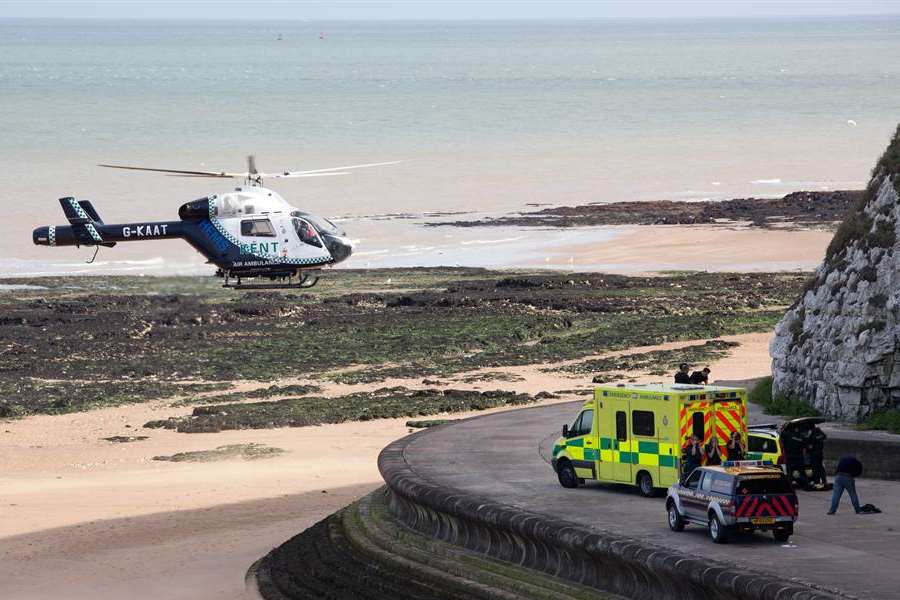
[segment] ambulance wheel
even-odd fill
[[[579,479],[576,474],[574,468],[570,462],[567,460],[562,462],[558,466],[558,479],[561,485],[566,488],[576,488],[579,483]]]
[[[685,527],[685,522],[681,516],[674,502],[669,502],[667,507],[668,519],[668,523],[672,531],[679,532],[683,531]]]
[[[636,481],[640,494],[645,497],[653,497],[656,495],[656,491],[654,487],[652,478],[650,474],[644,471],[643,471],[638,474]]]
[[[785,528],[783,529],[777,529],[773,530],[773,535],[776,541],[783,543],[787,542],[793,533],[790,529]]]
[[[723,525],[715,514],[711,514],[709,520],[709,531],[711,539],[715,543],[722,544],[728,542],[728,529]]]

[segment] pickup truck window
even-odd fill
[[[699,480],[703,472],[699,469],[695,469],[685,482],[684,487],[691,489],[697,489]]]
[[[716,473],[712,481],[710,490],[713,492],[727,495],[731,495],[732,491],[733,478],[727,474]]]
[[[779,475],[750,478],[739,478],[735,492],[742,495],[771,494],[790,494],[794,493],[792,488],[786,477]]]

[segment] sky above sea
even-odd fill
[[[466,211],[487,215],[527,209],[532,204],[577,204],[623,200],[723,198],[778,195],[798,190],[859,188],[900,119],[900,17],[813,19],[403,22],[0,20],[0,159],[6,170],[3,231],[0,237],[0,274],[55,272],[90,256],[86,250],[33,247],[30,230],[39,225],[65,223],[56,198],[69,195],[92,200],[107,222],[174,219],[180,203],[231,187],[229,182],[107,170],[94,166],[104,162],[182,169],[243,170],[246,154],[255,154],[260,170],[307,169],[403,159],[400,165],[358,171],[349,176],[269,182],[296,207],[340,219],[360,248],[347,267],[426,263],[507,266],[533,259],[527,252],[531,243],[546,243],[556,233],[422,228],[421,213]],[[208,269],[185,243],[121,244],[101,253],[107,269],[202,272]],[[382,216],[399,213],[414,218],[386,219]]]

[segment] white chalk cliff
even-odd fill
[[[900,192],[900,133],[899,129],[875,169],[862,202],[849,214],[836,233],[821,264],[803,294],[776,327],[776,334],[769,346],[773,362],[773,393],[806,400],[824,414],[844,420],[859,421],[880,409],[900,406]]]

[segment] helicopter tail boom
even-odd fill
[[[76,224],[65,226],[48,226],[36,228],[33,232],[33,241],[35,245],[54,246],[113,246],[118,242],[158,239],[184,238],[183,223],[179,221],[168,221],[166,222],[152,222],[121,224],[104,224],[100,223]],[[88,224],[93,229],[93,233],[87,228]]]

